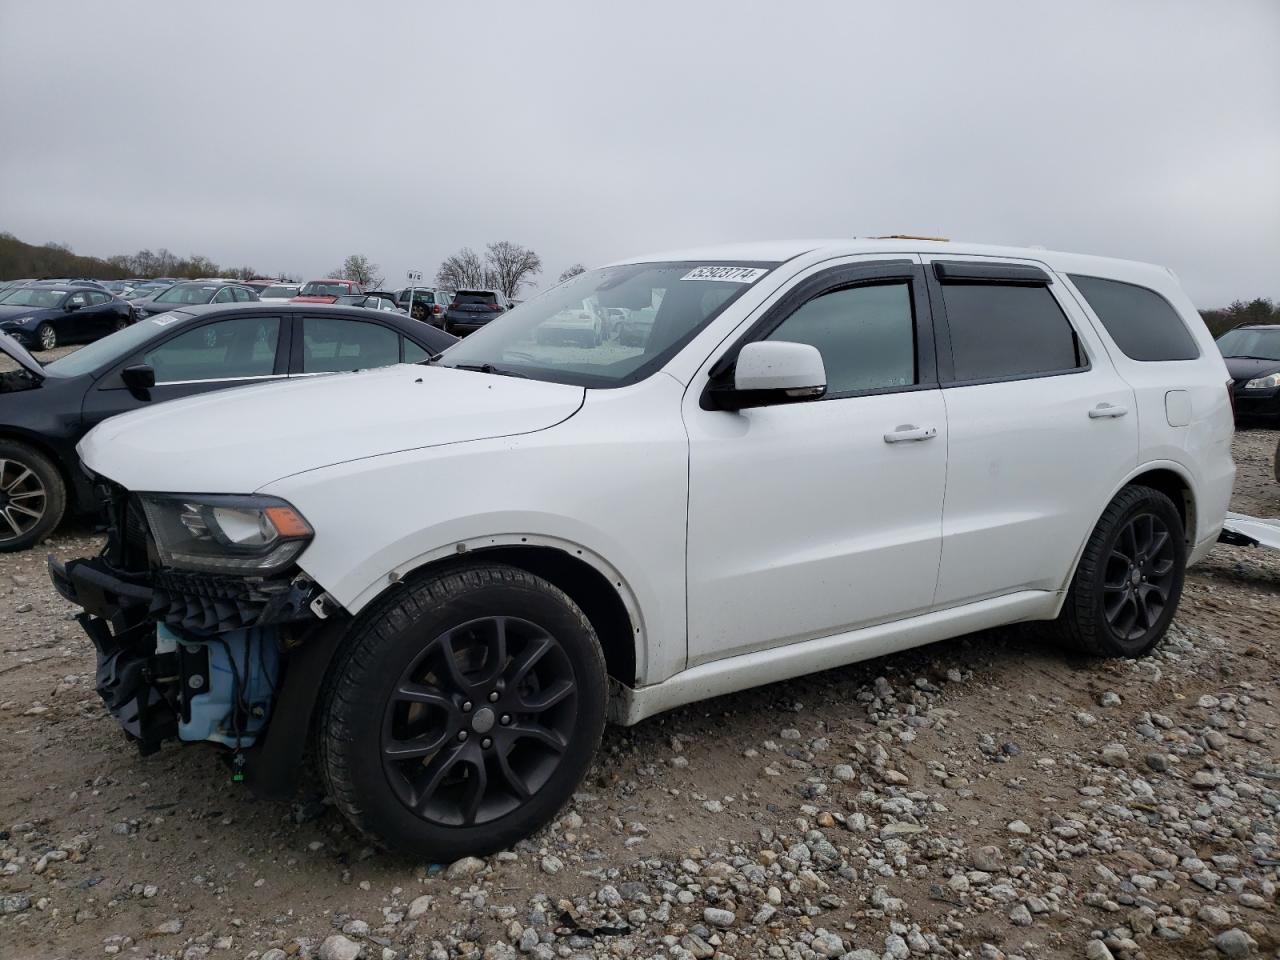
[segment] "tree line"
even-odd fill
[[[41,245],[25,243],[9,232],[0,232],[0,280],[33,277],[86,277],[96,279],[148,278],[163,276],[190,279],[201,277],[224,277],[242,279],[265,276],[296,280],[284,273],[264,274],[252,266],[224,267],[197,253],[183,258],[164,248],[104,258],[77,255],[66,244],[52,242]],[[466,246],[443,260],[435,274],[435,286],[448,290],[469,289],[500,289],[508,298],[516,298],[525,288],[534,284],[544,268],[541,257],[534,250],[509,240],[487,244],[482,254]],[[1239,324],[1280,323],[1280,304],[1264,296],[1246,300],[1236,300],[1224,307],[1199,311],[1215,338]],[[334,277],[358,281],[364,289],[378,289],[385,281],[379,266],[363,254],[352,254],[331,272]],[[563,282],[586,270],[577,262],[560,273],[557,282]]]

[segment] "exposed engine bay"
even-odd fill
[[[233,766],[239,780],[245,752],[260,742],[275,711],[291,649],[300,645],[323,620],[319,587],[294,568],[284,575],[259,578],[166,570],[155,565],[156,552],[137,498],[117,488],[106,490],[111,520],[106,547],[98,557],[62,563],[51,557],[49,563],[52,581],[62,595],[85,609],[77,618],[97,650],[96,688],[111,713],[144,755],[156,751],[165,740],[214,742],[233,751]]]

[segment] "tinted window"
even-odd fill
[[[427,351],[411,340],[403,339],[404,363],[417,363],[427,359],[430,355]]]
[[[959,283],[942,285],[954,366],[954,379],[958,381],[988,380],[1068,371],[1081,366],[1081,358],[1073,329],[1047,287],[1003,284]]]
[[[811,344],[822,354],[828,382],[827,397],[857,391],[905,386],[916,383],[914,325],[909,286],[906,282],[854,287],[825,294],[807,302],[770,334],[768,339]]]
[[[109,294],[102,292],[91,292],[89,295],[91,305],[99,306],[108,303],[111,299]]]
[[[303,322],[303,373],[349,371],[399,363],[399,336],[395,332],[377,324],[338,318],[304,317]]]
[[[1162,296],[1144,287],[1112,280],[1091,277],[1071,275],[1070,278],[1121,350],[1131,359],[1143,361],[1185,360],[1198,358],[1199,351],[1192,336],[1175,310]]]
[[[144,362],[154,367],[157,383],[180,381],[268,376],[274,372],[279,323],[276,317],[243,317],[207,324],[179,335],[144,355]]]

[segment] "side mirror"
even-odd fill
[[[140,391],[153,388],[156,382],[154,368],[147,364],[136,364],[124,368],[121,372],[121,377],[126,386],[131,390]]]
[[[820,398],[825,394],[827,383],[824,364],[820,353],[813,345],[781,341],[758,341],[746,345],[740,350],[732,371],[732,383],[711,383],[703,397],[703,408],[734,411],[752,407],[799,402]]]

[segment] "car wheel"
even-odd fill
[[[492,564],[424,576],[395,589],[355,625],[325,683],[318,734],[320,764],[335,804],[360,831],[388,849],[444,863],[509,847],[551,820],[581,782],[599,742],[605,718],[606,676],[602,652],[589,620],[562,591],[540,578],[511,566]]]
[[[65,508],[66,492],[63,480],[57,469],[44,455],[24,444],[0,440],[0,552],[23,550],[39,542],[54,529],[62,517]]]
[[[1062,638],[1077,649],[1099,656],[1136,658],[1148,654],[1164,635],[1176,611],[1182,590],[1186,559],[1186,546],[1181,516],[1167,495],[1144,486],[1127,486],[1111,501],[1088,540],[1057,622]]]
[[[116,320],[112,329],[116,332],[126,329],[130,324],[128,319],[121,317]]]
[[[56,332],[53,326],[48,323],[41,323],[36,332],[36,341],[39,349],[47,351],[55,348],[58,344],[58,340]]]

